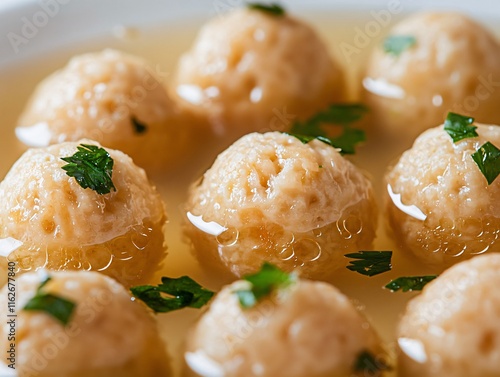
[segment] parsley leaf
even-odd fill
[[[444,125],[444,129],[450,136],[454,142],[456,142],[463,139],[477,137],[478,135],[476,131],[477,127],[472,125],[474,122],[474,118],[450,112],[449,112],[445,121]]]
[[[473,160],[475,161],[483,175],[484,175],[489,185],[493,183],[500,173],[500,150],[490,142],[486,142],[474,153],[472,155]]]
[[[410,35],[393,35],[386,38],[383,43],[383,48],[385,52],[391,54],[398,57],[401,53],[415,45],[417,41],[415,37]]]
[[[486,179],[490,186],[500,174],[500,150],[490,142],[485,142],[476,152],[471,155],[473,159]],[[479,135],[476,131],[477,127],[472,125],[474,122],[474,118],[450,112],[445,121],[444,129],[450,136],[454,142],[467,138],[477,137]]]
[[[420,276],[400,277],[393,280],[384,287],[392,291],[397,291],[402,290],[402,292],[415,291],[421,291],[425,286],[427,284],[436,278],[437,278],[437,275],[430,275],[426,276]]]
[[[249,9],[262,11],[270,14],[276,16],[281,16],[285,15],[286,11],[285,10],[280,4],[276,3],[265,4],[259,3],[247,3],[247,6]]]
[[[365,132],[361,130],[350,127],[350,124],[361,119],[368,110],[363,104],[335,104],[330,106],[326,109],[316,114],[304,122],[296,121],[288,134],[295,137],[305,144],[315,139],[319,140],[336,148],[341,149],[341,154],[355,154],[355,145],[360,142],[365,141]],[[322,127],[323,124],[342,126],[342,135],[330,139]]]
[[[365,133],[363,130],[361,130],[349,127],[345,127],[343,133],[338,137],[330,139],[332,145],[337,148],[340,148],[343,154],[355,154],[355,145],[366,140]]]
[[[349,262],[350,264],[346,268],[352,271],[354,271],[366,276],[373,276],[392,270],[392,265],[391,261],[392,257],[392,251],[361,251],[358,253],[354,253],[346,254],[345,257],[355,259],[355,260]]]
[[[187,276],[183,276],[178,278],[174,278],[162,277],[162,283],[157,286],[146,285],[133,287],[130,289],[133,295],[144,302],[157,313],[164,313],[188,307],[195,308],[200,308],[206,304],[213,297],[214,292],[206,289]],[[166,297],[161,294],[166,294],[171,297]]]
[[[68,324],[74,310],[77,305],[73,302],[58,296],[48,293],[43,293],[41,289],[52,279],[48,276],[39,286],[35,295],[35,296],[30,299],[23,308],[23,310],[30,311],[43,311],[50,315],[59,321],[64,325]]]
[[[327,108],[319,112],[309,119],[308,122],[316,124],[321,123],[327,123],[340,124],[344,125],[355,122],[361,119],[368,111],[367,107],[362,104],[357,103],[353,104],[332,104]]]
[[[111,178],[114,161],[106,150],[95,145],[81,144],[77,147],[78,151],[73,156],[60,158],[69,164],[62,166],[68,176],[74,177],[81,187],[85,189],[90,188],[101,195],[110,193],[111,189],[116,190]]]
[[[264,262],[259,272],[244,277],[243,279],[249,282],[252,285],[247,289],[242,289],[235,291],[239,299],[240,305],[244,308],[249,308],[255,306],[258,301],[262,298],[269,295],[273,290],[287,287],[296,281],[296,276],[292,273],[290,274],[283,271],[268,262]]]
[[[49,276],[47,276],[40,284],[37,290],[37,292],[40,292],[41,289],[50,282],[52,278]]]
[[[363,350],[358,356],[355,363],[354,367],[354,371],[358,373],[362,373],[363,376],[370,376],[374,377],[381,376],[381,372],[387,370],[392,369],[382,360],[377,360],[371,352],[367,350]]]
[[[131,122],[134,128],[135,133],[140,134],[142,134],[146,132],[148,127],[143,123],[139,121],[136,117],[132,116],[131,118]]]

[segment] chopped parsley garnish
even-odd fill
[[[393,280],[384,287],[392,291],[397,291],[402,290],[402,292],[415,291],[421,291],[426,285],[437,277],[437,275],[430,275],[426,276],[420,276],[400,277]]]
[[[500,174],[500,150],[490,142],[485,142],[476,152],[471,155],[473,159],[486,179],[490,186]],[[467,138],[473,138],[479,136],[476,131],[477,127],[473,126],[474,118],[450,112],[445,121],[444,129],[450,136],[454,142]]]
[[[398,57],[401,53],[415,45],[417,41],[415,37],[410,35],[393,35],[386,38],[383,43],[383,48],[386,53],[391,54]]]
[[[351,264],[346,267],[350,270],[354,271],[366,276],[373,276],[392,270],[392,265],[391,261],[392,257],[392,251],[359,251],[361,252],[355,253],[346,254],[345,257],[355,259],[355,260],[348,262]]]
[[[343,125],[352,123],[357,121],[361,119],[368,111],[367,107],[362,104],[356,103],[354,104],[334,104],[330,106],[324,110],[319,112],[309,119],[308,122],[315,123],[315,124],[322,123],[328,123],[339,124]]]
[[[374,356],[370,351],[364,350],[358,356],[355,362],[354,369],[355,373],[362,373],[363,376],[369,376],[374,377],[381,376],[381,372],[392,369],[382,360],[377,360]]]
[[[243,279],[250,283],[249,289],[240,289],[234,292],[238,297],[240,304],[243,308],[249,308],[255,306],[258,301],[264,297],[268,296],[273,290],[287,287],[296,281],[296,275],[293,273],[290,274],[283,271],[268,262],[264,262],[259,272],[244,277]]]
[[[472,154],[472,158],[478,166],[480,170],[485,177],[489,186],[493,183],[500,173],[500,150],[490,142],[485,142],[476,152]]]
[[[147,126],[143,123],[139,121],[136,117],[132,116],[131,118],[131,122],[134,128],[135,133],[140,134],[142,134],[146,132],[147,130]]]
[[[336,148],[340,149],[342,154],[355,154],[355,145],[366,140],[364,131],[351,127],[350,124],[361,119],[368,110],[363,104],[335,104],[330,106],[326,109],[316,114],[304,122],[297,121],[293,125],[288,134],[295,137],[304,143],[317,139]],[[330,138],[321,126],[326,124],[339,126],[342,127],[342,135]]]
[[[463,139],[477,137],[478,135],[476,131],[477,127],[472,125],[474,122],[474,118],[450,112],[449,112],[445,121],[444,125],[444,129],[450,136],[454,142],[456,142]]]
[[[35,296],[30,299],[23,308],[23,310],[30,311],[43,311],[50,315],[59,321],[64,325],[68,324],[74,310],[77,305],[73,302],[58,296],[48,293],[43,293],[43,287],[52,279],[48,277],[38,286]]]
[[[280,4],[276,3],[265,4],[259,3],[247,3],[248,8],[253,10],[257,10],[268,13],[275,16],[281,16],[285,15],[286,11],[285,10]]]
[[[162,277],[162,283],[156,286],[146,285],[133,287],[130,289],[133,295],[142,301],[157,313],[164,313],[188,307],[195,308],[200,308],[208,303],[215,293],[204,288],[192,279],[187,276],[183,276],[178,278],[174,278]]]
[[[74,177],[81,187],[85,189],[89,188],[102,195],[108,193],[112,190],[117,191],[111,179],[114,161],[106,150],[98,146],[86,144],[81,144],[77,147],[78,151],[70,157],[63,157],[62,160],[69,163],[61,167],[69,177]]]
[[[355,145],[366,140],[365,133],[363,130],[353,128],[349,127],[345,127],[342,134],[338,137],[330,139],[331,145],[337,148],[340,148],[342,154],[355,154]]]

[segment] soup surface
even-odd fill
[[[15,137],[14,130],[17,119],[34,87],[44,77],[64,65],[71,56],[88,51],[96,51],[108,47],[119,49],[146,58],[167,83],[180,55],[188,49],[204,20],[193,20],[187,23],[144,30],[128,30],[123,37],[119,29],[105,37],[75,45],[62,50],[50,52],[0,72],[0,112],[2,119],[0,130],[0,178],[4,176],[25,148]],[[369,278],[344,269],[334,273],[330,281],[359,305],[381,335],[389,349],[394,347],[396,325],[407,301],[415,295],[411,293],[392,293],[381,288],[392,279],[399,276],[425,274],[433,272],[398,250],[387,234],[382,199],[384,193],[383,176],[388,166],[409,146],[402,143],[388,143],[374,135],[369,135],[368,140],[351,159],[372,176],[379,203],[380,216],[377,236],[373,250],[394,250],[393,271]],[[193,148],[190,158],[170,170],[150,176],[151,180],[156,184],[166,204],[169,220],[166,231],[166,239],[168,246],[168,255],[154,281],[159,281],[160,277],[187,275],[213,289],[218,289],[227,282],[205,274],[200,268],[183,240],[181,226],[183,219],[182,204],[185,200],[189,185],[209,167],[217,154],[229,145],[227,141],[219,140],[208,150],[201,151]],[[346,67],[350,83],[350,100],[357,101],[359,89],[356,84],[361,76],[362,65],[372,48],[381,41],[390,26],[381,27],[374,37],[367,37],[366,45],[358,48],[349,56],[345,51],[345,43],[355,47],[355,38],[359,30],[363,30],[372,17],[369,13],[346,13],[316,14],[310,13],[303,16],[318,30],[339,62]],[[177,370],[180,366],[182,345],[189,327],[199,315],[199,310],[185,309],[178,312],[158,315],[159,326]],[[401,17],[393,17],[392,24]]]

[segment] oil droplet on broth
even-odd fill
[[[479,219],[475,219],[471,218],[473,219],[465,219],[463,223],[463,226],[465,233],[469,234],[473,237],[479,239],[481,238],[484,233],[484,228],[483,223],[484,222]]]
[[[46,268],[48,263],[48,259],[49,259],[47,250],[43,251],[38,247],[28,247],[27,245],[23,245],[7,257],[7,261],[16,263],[17,271],[19,273],[31,271],[40,268]]]
[[[151,232],[152,234],[152,229],[144,226],[137,226],[132,228],[131,235],[131,239],[132,243],[138,251],[139,250],[144,250],[147,246],[149,244],[150,238]],[[130,255],[129,258],[132,258],[132,255]]]
[[[453,258],[462,256],[464,253],[466,248],[464,244],[460,242],[444,242],[441,247],[442,251],[441,252],[447,257],[451,257]]]
[[[294,258],[295,254],[294,247],[290,245],[284,248],[279,252],[278,257],[283,261],[288,261]]]
[[[295,236],[292,232],[285,230],[280,227],[279,228],[279,229],[271,234],[273,239],[274,239],[274,248],[277,250],[283,249],[287,248],[295,242]]]
[[[10,254],[6,260],[17,263],[18,272],[22,273],[44,268],[55,271],[62,270],[90,270],[102,272],[116,279],[125,285],[141,279],[143,274],[150,275],[159,267],[160,259],[157,266],[150,262],[149,257],[154,261],[156,254],[161,260],[163,248],[163,233],[161,229],[154,230],[146,224],[133,227],[126,233],[104,243],[95,245],[85,245],[78,247],[64,247],[43,249],[25,244]],[[161,250],[148,250],[150,245],[154,248],[161,248]]]
[[[92,265],[87,261],[83,261],[81,264],[81,269],[87,271],[91,271],[92,267]]]
[[[239,236],[239,232],[238,229],[231,227],[224,231],[216,237],[216,240],[220,248],[221,247],[227,247],[235,245],[238,241]]]
[[[309,263],[317,261],[322,255],[322,249],[319,243],[313,239],[309,238],[304,238],[299,240],[293,244],[294,253],[298,262],[301,267]]]
[[[323,233],[322,228],[315,228],[313,231],[314,236],[319,238],[320,237],[324,234]]]
[[[489,221],[484,221],[480,219],[467,218],[451,219],[441,219],[437,222],[434,218],[430,217],[423,224],[422,228],[418,230],[414,239],[417,246],[414,249],[414,253],[423,260],[429,259],[430,264],[442,263],[447,266],[483,253],[487,252],[493,244],[497,241],[499,232],[499,225],[494,224]],[[403,242],[407,236],[399,234],[399,236]]]
[[[358,217],[351,214],[346,218],[339,219],[336,223],[337,229],[342,237],[346,240],[353,238],[353,236],[360,234],[362,232],[363,228],[362,220]]]
[[[103,244],[102,246],[83,251],[82,259],[85,266],[88,270],[95,270],[101,272],[107,270],[113,262],[114,257],[112,253],[110,248]]]

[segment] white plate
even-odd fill
[[[244,0],[83,0],[0,0],[0,69],[47,52],[93,38],[110,34],[117,25],[148,27],[168,22],[176,23],[191,18],[208,18],[232,8],[241,6]],[[403,12],[407,12],[431,7],[435,9],[455,9],[476,17],[480,17],[485,23],[494,26],[494,20],[500,16],[500,5],[498,0],[433,0],[291,0],[283,2],[294,11],[343,10],[354,9],[359,12],[369,13],[397,7]]]

